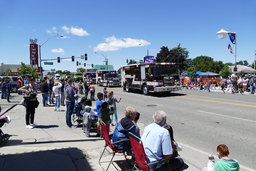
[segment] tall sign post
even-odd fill
[[[29,39],[30,43],[30,51],[29,49],[30,53],[30,65],[31,65],[33,69],[37,69],[38,71],[38,63],[39,65],[38,58],[38,44],[35,43],[37,43],[37,39],[31,40],[33,39]]]

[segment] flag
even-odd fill
[[[228,51],[233,54],[232,48],[230,44],[228,46]]]
[[[233,44],[236,44],[236,34],[234,33],[228,33],[230,40]]]

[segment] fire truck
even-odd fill
[[[133,64],[121,67],[121,80],[123,88],[123,90],[128,92],[134,90],[138,90],[142,92],[143,94],[147,95],[150,93],[169,93],[172,91],[176,91],[181,90],[182,86],[181,86],[179,78],[180,72],[178,65],[175,63],[157,63],[153,62],[151,63],[147,63]]]
[[[86,72],[83,73],[83,80],[87,82],[89,85],[91,83],[96,84],[96,75],[97,69],[87,69]]]
[[[121,82],[120,82],[121,80],[119,76],[118,78],[117,72],[114,70],[98,70],[96,76],[97,84],[100,86],[108,87],[113,86],[121,86]]]

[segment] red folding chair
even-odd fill
[[[154,171],[157,167],[157,165],[162,164],[163,164],[167,163],[169,168],[169,164],[168,163],[170,159],[163,159],[158,161],[152,162],[149,163],[147,160],[143,145],[140,139],[140,138],[133,134],[129,132],[129,138],[132,149],[134,160],[135,158],[135,163],[133,167],[133,171],[135,168],[138,169],[136,165],[137,164],[139,166],[140,170],[146,171],[150,171],[150,166],[155,166],[155,167]]]
[[[116,153],[123,153],[125,157],[126,161],[127,160],[126,156],[125,151],[117,149],[115,149],[117,148],[113,145],[125,142],[129,143],[129,139],[121,140],[114,143],[112,143],[111,139],[111,135],[110,137],[109,132],[107,128],[105,123],[104,122],[100,120],[100,125],[102,134],[105,141],[105,145],[102,153],[99,159],[99,164],[104,171],[105,171],[105,170],[101,164],[102,163],[109,162],[108,166],[106,170],[107,171],[109,168],[110,164],[113,164],[113,159]],[[101,159],[107,147],[109,147],[110,148],[112,153],[112,157],[110,161],[101,161]],[[116,169],[117,169],[115,165],[113,165]]]

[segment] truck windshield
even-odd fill
[[[109,78],[113,78],[117,77],[117,74],[107,74],[106,76]]]
[[[179,71],[178,67],[174,66],[176,67],[158,67],[153,69],[153,72],[154,76],[177,76],[179,75]]]

